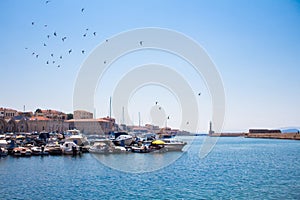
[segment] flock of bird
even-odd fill
[[[161,106],[158,107],[160,111],[162,108]],[[155,105],[158,105],[158,101],[157,102],[156,100]],[[188,122],[187,120],[186,125],[189,125],[189,121]],[[198,93],[198,96],[201,96],[201,93]],[[169,121],[170,117],[170,116],[168,116],[167,118]]]
[[[50,65],[50,64],[54,65],[59,68],[63,65],[60,64],[63,62],[61,62],[64,56],[72,54],[73,50],[72,48],[68,48],[68,50],[66,50],[65,55],[61,54],[55,55],[54,52],[49,53],[49,57],[44,61],[46,65]],[[48,33],[46,36],[47,40],[42,43],[44,48],[47,48],[47,46],[50,46],[51,38],[59,39],[63,43],[67,40],[68,40],[69,37],[65,35],[62,35],[60,36],[59,32],[53,31],[55,32]],[[82,36],[84,38],[88,37],[88,36],[92,37],[96,37],[97,36],[97,32],[96,31],[92,31],[90,32],[89,28],[85,28],[84,33]],[[36,51],[32,51],[31,54],[33,56],[37,59],[41,57],[39,53],[35,50]],[[33,26],[33,27],[37,25],[33,20],[30,25]],[[81,49],[81,54],[85,54],[86,53],[85,49]],[[81,8],[81,14],[84,14],[85,10],[85,8]],[[44,4],[48,4],[52,1],[48,0],[44,2],[46,3]],[[47,28],[49,26],[46,24],[44,24],[43,28]],[[29,50],[28,46],[24,48],[27,50]],[[106,63],[106,61],[103,62]]]

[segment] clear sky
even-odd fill
[[[170,29],[180,32],[193,39],[203,47],[215,64],[222,78],[226,96],[226,118],[224,124],[224,131],[247,130],[251,128],[275,128],[300,126],[300,78],[300,2],[289,0],[264,0],[242,1],[238,0],[220,1],[202,1],[162,0],[142,1],[138,0],[118,1],[106,1],[50,0],[49,2],[32,0],[23,1],[11,0],[1,0],[0,5],[2,9],[0,13],[1,34],[0,41],[0,70],[1,82],[0,106],[23,110],[23,105],[26,105],[26,110],[47,109],[57,109],[68,113],[73,111],[73,92],[76,78],[82,64],[91,52],[101,43],[118,33],[133,29],[147,27],[158,27]],[[95,96],[95,109],[98,117],[108,116],[109,98],[113,93],[114,87],[125,73],[134,66],[152,62],[170,64],[187,79],[195,93],[201,92],[198,102],[199,110],[199,132],[206,132],[211,115],[211,98],[202,78],[196,75],[183,60],[169,53],[146,50],[125,56],[113,64],[99,83]],[[132,95],[128,107],[132,121],[136,124],[140,111],[142,123],[151,123],[150,110],[157,100],[169,117],[168,125],[178,128],[181,120],[179,106],[174,95],[164,88],[152,85],[142,88]],[[115,116],[120,123],[122,116]]]

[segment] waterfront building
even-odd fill
[[[67,118],[67,114],[64,113],[56,110],[46,109],[48,110],[42,110],[38,109],[35,113],[35,116],[38,117],[44,117],[49,119],[58,120],[66,120]]]
[[[81,131],[82,133],[87,134],[99,134],[106,135],[115,130],[115,119],[107,117],[106,118],[92,119],[73,119],[65,121],[69,124],[69,129],[77,129]]]
[[[74,119],[93,119],[93,113],[87,111],[81,110],[75,110],[74,113]]]
[[[1,106],[0,111],[0,118],[10,119],[11,118],[15,116],[17,116],[18,112],[17,114],[17,110],[12,109],[8,108],[2,108]]]

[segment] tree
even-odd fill
[[[74,114],[71,113],[67,114],[67,120],[73,119],[73,115]]]
[[[42,113],[42,111],[39,107],[37,110],[36,108],[35,115],[38,113]]]

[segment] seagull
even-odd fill
[[[143,41],[141,41],[139,42],[141,46],[143,45]]]
[[[86,52],[83,50],[80,52],[83,54]]]
[[[67,37],[63,37],[62,39],[63,43],[66,38],[67,40]]]
[[[105,59],[104,64],[106,64],[106,60]]]
[[[45,24],[44,27],[47,27],[47,24]]]
[[[57,34],[58,33],[54,32],[54,36],[57,36]]]
[[[190,122],[186,122],[187,126],[189,123]]]
[[[50,35],[47,35],[48,40],[50,37]]]
[[[30,23],[33,25],[34,25],[34,22]]]
[[[37,53],[36,57],[37,59],[39,55]]]
[[[198,96],[202,95],[200,94],[202,93],[198,93]]]
[[[86,28],[86,32],[87,31],[90,29]]]
[[[157,100],[155,104],[156,104],[157,106],[158,102]]]
[[[82,8],[81,11],[82,13],[84,10],[84,8]]]
[[[44,3],[48,4],[50,1],[51,0],[48,0]]]
[[[72,51],[72,49],[71,49],[68,51],[69,55]]]
[[[106,39],[106,42],[108,42],[108,39]]]
[[[53,57],[53,53],[52,52],[51,57]]]
[[[62,59],[62,56],[60,56],[60,59]]]
[[[56,61],[52,61],[53,65],[55,62]]]
[[[93,32],[93,35],[96,36],[96,32]]]
[[[44,42],[43,46],[47,46]]]
[[[32,55],[35,55],[35,52],[33,52]]]
[[[28,48],[29,47],[25,47],[26,51]]]
[[[56,66],[59,68],[60,66],[61,65]]]
[[[82,36],[85,37],[86,37],[86,33]]]
[[[47,61],[46,64],[49,64],[49,61]]]

